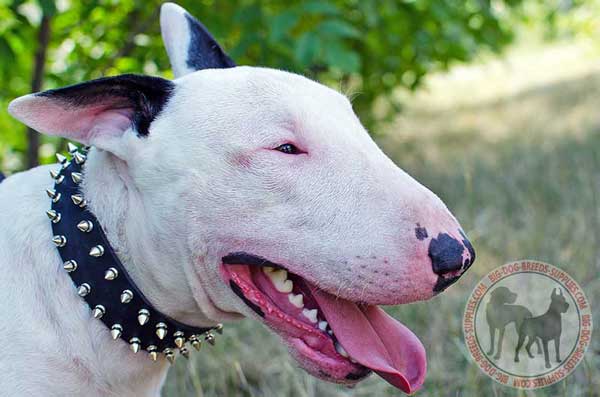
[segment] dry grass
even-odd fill
[[[505,61],[493,61],[477,67],[434,78],[427,93],[411,98],[410,105],[391,133],[380,140],[386,152],[414,176],[439,194],[461,221],[478,251],[478,260],[473,269],[440,299],[391,309],[392,313],[421,337],[428,350],[429,374],[420,396],[600,396],[600,339],[596,336],[585,360],[570,377],[557,385],[535,392],[521,392],[499,386],[485,376],[470,361],[462,339],[461,318],[466,297],[479,278],[492,268],[510,260],[535,258],[563,267],[577,279],[587,292],[597,319],[599,319],[600,279],[600,94],[600,62],[590,62],[581,48],[558,46],[533,53],[517,54]],[[377,377],[371,377],[352,390],[318,381],[296,368],[282,346],[257,323],[246,321],[228,327],[216,347],[196,356],[188,363],[181,359],[170,374],[163,395],[168,396],[390,396],[400,394]]]

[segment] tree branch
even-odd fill
[[[32,92],[37,92],[42,89],[47,52],[51,34],[50,25],[51,17],[43,14],[38,33],[38,47],[35,54],[34,61],[34,67],[31,85]],[[27,128],[28,141],[27,164],[29,168],[36,167],[39,163],[38,153],[39,147],[39,134],[31,128]]]

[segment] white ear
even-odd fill
[[[112,144],[128,130],[133,129],[139,136],[148,135],[150,124],[168,101],[174,89],[174,85],[171,81],[156,77],[132,75],[122,75],[113,77],[99,79],[63,88],[27,95],[13,100],[9,105],[8,110],[11,115],[37,131],[51,135],[58,135],[88,145],[93,145],[111,152]]]
[[[161,8],[160,21],[162,37],[176,78],[198,70],[214,68],[225,68],[234,67],[235,63],[231,60],[204,26],[184,9],[173,3],[164,3]]]

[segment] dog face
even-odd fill
[[[300,76],[271,69],[235,66],[201,25],[177,5],[164,5],[161,21],[169,55],[178,79],[171,81],[141,76],[118,76],[17,99],[10,104],[10,112],[35,129],[95,146],[100,152],[91,153],[86,167],[103,167],[96,163],[115,157],[137,208],[127,215],[145,232],[128,233],[134,246],[138,235],[150,235],[152,255],[147,255],[144,277],[175,278],[184,275],[203,315],[213,322],[242,315],[262,321],[278,334],[302,366],[317,377],[340,383],[354,383],[373,370],[400,389],[411,392],[421,386],[425,373],[425,352],[417,337],[374,305],[403,303],[430,298],[456,280],[474,261],[474,252],[458,223],[439,198],[396,166],[379,149],[357,119],[348,100],[339,93]],[[173,299],[172,292],[154,291],[154,299]]]
[[[491,292],[490,301],[493,305],[512,304],[517,300],[517,294],[512,292],[509,288],[502,286],[496,288]]]

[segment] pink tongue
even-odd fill
[[[361,307],[349,301],[343,300],[327,293],[311,288],[313,295],[324,314],[337,339],[352,358],[362,365],[374,371],[388,382],[403,391],[410,394],[420,388],[423,383],[426,372],[426,355],[424,347],[420,341],[409,329],[376,306],[365,306]]]

